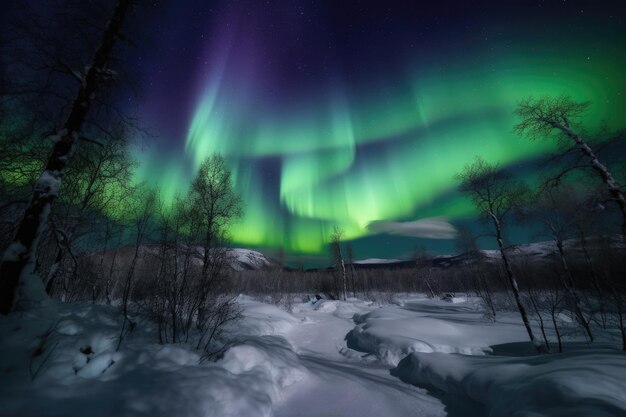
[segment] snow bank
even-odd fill
[[[119,416],[188,417],[271,416],[273,406],[283,399],[283,389],[308,376],[288,341],[276,333],[294,326],[299,320],[275,307],[242,299],[243,318],[234,329],[237,336],[221,361],[200,364],[200,354],[188,345],[158,345],[151,323],[138,320],[136,329],[125,338],[120,350],[116,351],[121,322],[120,311],[112,307],[84,304],[58,304],[58,313],[32,311],[0,318],[0,402],[3,416],[52,416],[87,415],[91,417]]]
[[[294,327],[301,323],[300,319],[274,305],[256,301],[249,296],[240,295],[237,300],[243,309],[243,320],[236,323],[234,329],[232,329],[233,333],[248,335],[273,335],[278,334],[283,335]]]
[[[363,315],[355,314],[353,318],[356,325],[346,338],[350,348],[375,354],[382,361],[394,367],[405,356],[413,352],[424,352],[461,353],[469,355],[482,355],[492,352],[491,346],[498,344],[525,341],[525,333],[518,323],[491,323],[482,319],[482,314],[471,305],[434,300],[413,299],[401,302],[402,308],[390,307],[378,309]]]
[[[300,364],[299,360],[290,343],[282,337],[274,336],[260,336],[262,337],[251,338],[239,345],[230,348],[220,363],[222,367],[235,375],[255,374],[258,391],[266,390],[272,401],[278,400],[283,389],[305,378],[307,374],[305,368]]]
[[[591,352],[587,351],[567,354],[557,354],[518,358],[489,356],[470,356],[435,353],[413,353],[403,359],[392,373],[404,381],[419,386],[431,386],[452,395],[471,399],[485,406],[490,417],[581,417],[626,416],[626,355],[620,352],[602,351]]]
[[[335,300],[318,300],[310,306],[315,311],[321,313],[327,313],[340,318],[347,319],[352,319],[356,315],[364,314],[372,310],[372,301],[365,301],[354,298],[349,298],[345,301]],[[301,311],[302,308],[298,309],[294,309],[294,311]]]

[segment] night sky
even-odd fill
[[[400,1],[176,1],[155,3],[155,13],[148,18],[150,45],[139,50],[134,66],[144,79],[145,93],[139,107],[142,120],[158,137],[138,154],[141,164],[137,178],[159,184],[168,199],[185,188],[202,159],[217,151],[227,158],[245,205],[245,217],[233,230],[234,245],[274,250],[279,247],[303,258],[321,254],[334,224],[344,229],[346,239],[353,240],[357,257],[400,257],[421,245],[433,251],[452,251],[452,232],[442,218],[455,225],[473,220],[471,203],[458,195],[453,175],[477,155],[524,173],[532,162],[554,148],[550,142],[532,142],[514,135],[512,112],[518,100],[529,95],[564,94],[593,102],[586,121],[590,128],[604,119],[610,127],[623,127],[626,104],[626,8],[622,2],[522,1],[422,2]]]
[[[427,218],[443,218],[454,224],[472,218],[471,204],[457,193],[453,175],[479,154],[489,161],[519,169],[554,148],[549,141],[532,142],[515,136],[513,110],[517,101],[527,95],[564,94],[593,102],[587,123],[603,119],[612,127],[622,127],[626,96],[625,6],[607,2],[536,1],[458,2],[230,1],[188,2],[158,4],[151,24],[154,47],[144,50],[136,63],[146,82],[145,100],[140,104],[141,117],[159,133],[154,143],[141,154],[140,178],[159,183],[166,197],[184,189],[201,160],[215,151],[226,157],[233,170],[237,189],[244,198],[246,216],[233,230],[235,245],[264,248],[282,247],[289,253],[320,254],[334,225],[340,226],[354,243],[359,257],[403,256],[419,244],[435,251],[451,250],[451,233],[443,222],[405,223]]]

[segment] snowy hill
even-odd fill
[[[240,248],[232,248],[229,254],[231,258],[230,263],[231,268],[236,271],[247,270],[257,270],[272,266],[271,265],[270,261],[260,252],[248,249]]]
[[[535,264],[553,262],[558,255],[556,245],[552,240],[519,245],[506,249],[512,261],[523,261]],[[457,266],[468,265],[476,262],[475,256],[468,253],[434,256],[423,261],[432,267],[444,269]],[[376,269],[383,268],[390,269],[413,267],[417,261],[410,260],[369,258],[364,260],[354,262],[355,269]],[[564,251],[567,257],[582,259],[584,255],[582,246],[577,239],[564,240]],[[598,238],[591,238],[586,243],[586,248],[591,257],[601,252],[608,243]],[[500,262],[500,252],[496,250],[480,250],[484,262],[490,263]],[[626,255],[626,244],[622,243],[620,236],[615,236],[610,241],[610,247]]]
[[[251,270],[259,270],[271,266],[271,262],[260,252],[248,249],[240,248],[233,248],[228,250],[228,264],[234,271]],[[128,246],[115,249],[109,249],[104,252],[104,257],[108,259],[107,265],[114,256],[118,265],[125,265],[129,263],[134,254],[134,247]],[[143,245],[140,250],[141,258],[146,255],[153,256],[159,256],[160,247],[153,245]],[[200,246],[195,249],[194,258],[192,262],[197,265],[201,265],[203,250]],[[103,251],[93,252],[81,255],[84,257],[90,257],[99,258],[103,255]]]

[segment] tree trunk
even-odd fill
[[[345,301],[347,298],[347,277],[345,264],[342,255],[341,258],[342,278],[342,282],[343,300]]]
[[[106,66],[129,8],[133,0],[118,0],[112,18],[108,23],[98,48],[75,98],[69,115],[63,127],[58,133],[44,170],[37,182],[30,200],[12,242],[5,252],[0,265],[0,313],[6,315],[13,310],[21,299],[27,302],[32,295],[29,291],[37,291],[45,298],[43,284],[33,274],[38,240],[47,223],[51,205],[57,197],[65,170],[72,157],[78,137],[98,88],[99,81],[106,71]],[[17,295],[19,286],[21,294]]]
[[[530,292],[530,297],[529,297],[536,314],[537,314],[538,320],[540,324],[540,329],[545,345],[547,353],[548,352],[550,352],[550,343],[545,331],[545,324],[538,305],[535,299],[535,294],[532,293],[534,292]]]
[[[519,287],[510,265],[508,258],[505,251],[501,231],[501,227],[500,222],[497,217],[493,212],[489,212],[490,215],[494,223],[496,230],[496,236],[501,256],[509,282],[512,288],[517,307],[529,337],[531,341],[540,352],[541,349],[537,342],[532,330],[526,311],[521,301]]]
[[[555,332],[555,334],[557,338],[558,345],[558,349],[559,353],[563,352],[561,335],[559,329],[554,308],[552,309],[551,310],[551,317],[553,324]]]
[[[583,327],[591,343],[594,339],[590,328],[589,323],[586,319],[580,307],[580,300],[574,286],[574,280],[570,269],[564,254],[563,243],[561,239],[557,237],[554,237],[557,247],[562,266],[569,279],[565,280],[561,278],[561,282],[571,299],[574,309],[575,315],[581,326]]]
[[[353,297],[356,298],[356,294],[355,277],[355,269],[353,263],[354,262],[350,262],[350,272],[352,288]]]
[[[560,124],[555,126],[567,136],[574,141],[581,152],[590,160],[592,167],[598,174],[607,187],[611,196],[617,203],[622,214],[622,238],[625,243],[626,241],[626,199],[619,185],[611,173],[605,165],[600,162],[595,153],[587,143],[583,139],[583,138],[572,131],[567,124]]]

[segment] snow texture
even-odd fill
[[[265,268],[270,266],[270,263],[264,255],[260,252],[247,249],[235,248],[229,250],[228,254],[230,258],[230,264],[233,269],[237,271],[246,270],[256,270]]]
[[[361,265],[376,264],[391,264],[395,263],[402,262],[401,260],[397,259],[389,259],[373,258],[369,258],[367,259],[356,261],[353,263]]]
[[[520,323],[513,322],[509,325],[494,324],[483,319],[482,314],[472,303],[463,303],[464,297],[452,297],[453,303],[440,300],[431,300],[423,298],[417,298],[399,301],[400,307],[392,306],[375,310],[363,315],[358,314],[354,316],[355,328],[347,337],[349,346],[375,355],[385,363],[394,366],[406,355],[413,352],[426,352],[461,353],[471,355],[483,355],[492,351],[491,345],[525,341],[525,337]]]
[[[215,363],[200,363],[200,355],[190,347],[183,345],[158,345],[154,339],[150,322],[140,322],[136,330],[127,337],[119,351],[115,352],[121,321],[120,313],[112,307],[80,304],[64,304],[46,305],[47,310],[32,310],[0,319],[0,400],[3,416],[53,416],[86,415],[92,417],[117,415],[122,416],[271,416],[274,402],[280,401],[285,388],[305,378],[307,373],[286,339],[272,333],[274,329],[288,329],[298,320],[273,305],[261,305],[243,297],[240,304],[251,320],[244,318],[240,326],[255,334],[239,333],[240,340],[235,340],[223,359]],[[258,328],[263,316],[270,323]]]
[[[137,326],[116,351],[122,316],[117,308],[102,305],[41,303],[39,307],[0,318],[0,401],[3,417],[38,416],[265,417],[296,417],[345,416],[374,417],[513,416],[517,417],[626,416],[626,355],[616,350],[583,347],[565,354],[536,355],[519,347],[529,347],[523,326],[513,314],[503,313],[496,324],[484,319],[473,298],[453,297],[457,303],[428,299],[422,295],[396,296],[392,304],[380,305],[355,299],[343,301],[304,299],[309,301],[292,304],[291,313],[242,295],[236,298],[242,309],[243,319],[229,327],[229,348],[218,362],[200,362],[200,354],[188,345],[159,345],[155,339],[155,324],[134,316]]]
[[[602,351],[591,351],[517,358],[492,356],[468,356],[460,355],[413,353],[401,361],[393,373],[405,381],[420,386],[430,386],[445,392],[466,397],[485,406],[485,415],[492,417],[581,417],[626,416],[626,355],[620,352]]]

